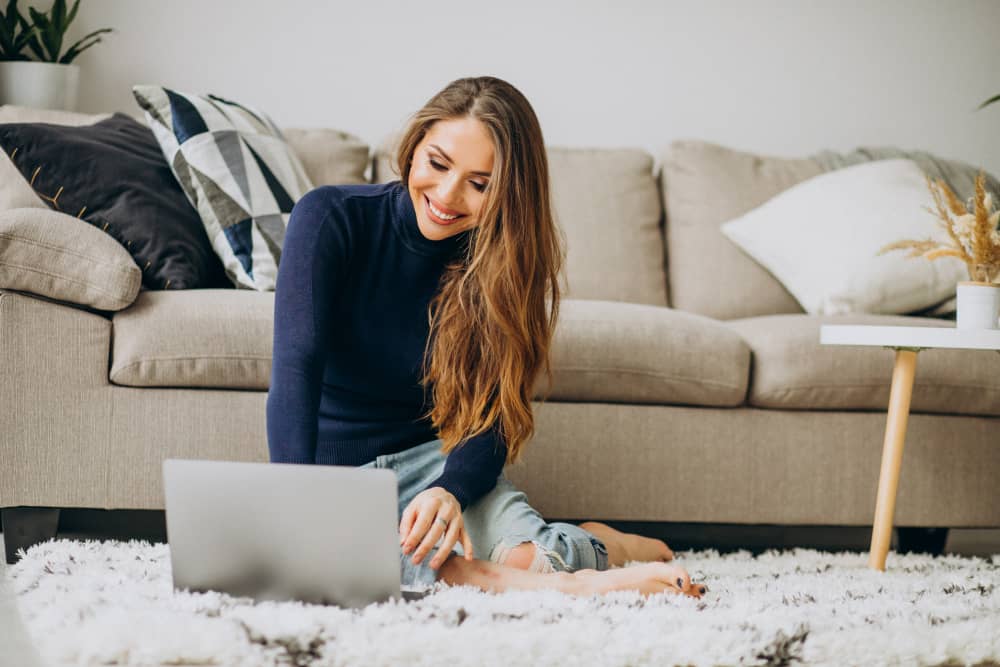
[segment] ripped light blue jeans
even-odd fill
[[[537,511],[528,504],[526,496],[501,473],[494,489],[463,511],[464,524],[471,540],[474,558],[502,563],[513,547],[529,541],[536,545],[536,562],[541,561],[537,571],[544,572],[586,569],[607,570],[608,566],[607,550],[602,541],[576,525],[558,522],[547,523]],[[381,456],[360,467],[394,470],[398,481],[398,521],[413,498],[442,473],[446,458],[440,451],[441,439],[435,439],[404,451]],[[436,581],[439,571],[428,566],[439,548],[435,545],[416,566],[411,561],[413,553],[403,554],[400,546],[401,581],[404,586],[428,586]],[[452,550],[461,556],[465,554],[459,540]]]

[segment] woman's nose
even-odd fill
[[[442,181],[438,189],[438,194],[439,200],[444,207],[455,207],[459,198],[459,189],[461,185],[458,176],[449,174]]]

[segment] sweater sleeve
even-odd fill
[[[297,202],[290,215],[282,245],[275,287],[272,368],[266,407],[267,435],[271,462],[315,464],[318,424],[318,411],[330,329],[334,315],[332,305],[344,282],[349,251],[348,236],[331,187],[322,187],[310,191]]]
[[[425,488],[442,487],[456,497],[463,511],[495,487],[497,479],[503,470],[507,454],[507,446],[496,422],[490,429],[469,439],[448,454],[442,474]]]

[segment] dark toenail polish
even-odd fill
[[[677,584],[678,588],[682,588],[683,590],[683,579],[679,577],[677,580]]]

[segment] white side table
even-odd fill
[[[822,325],[820,332],[821,344],[879,346],[896,350],[888,410],[869,559],[869,568],[884,571],[887,554],[890,546],[896,497],[915,372],[917,353],[923,349],[936,348],[978,349],[1000,351],[1000,330],[972,330],[949,327],[915,327],[860,325]]]

